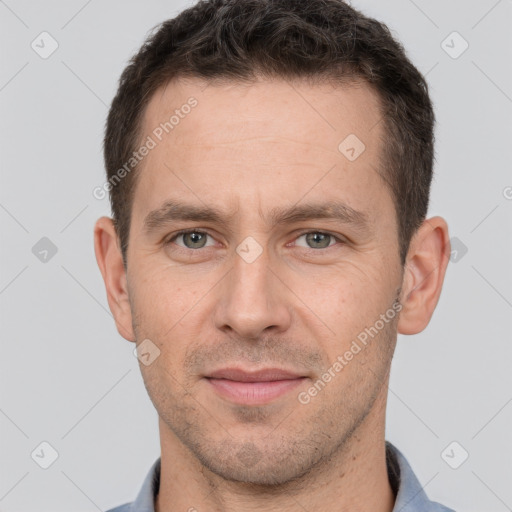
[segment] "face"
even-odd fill
[[[157,143],[142,161],[133,203],[126,275],[133,335],[138,344],[149,338],[155,361],[140,365],[147,391],[159,414],[162,437],[189,450],[203,466],[229,480],[264,484],[285,482],[303,475],[346,446],[357,427],[382,404],[396,338],[398,310],[395,304],[403,278],[399,257],[397,226],[392,197],[377,169],[384,139],[377,95],[365,85],[337,88],[267,80],[250,85],[216,85],[190,80],[169,84],[154,95],[145,114],[143,141],[149,136]],[[179,120],[168,133],[157,129],[178,109]],[[288,372],[269,376],[256,370],[276,369]],[[192,96],[198,103],[192,108],[181,108]],[[228,371],[244,370],[243,376]]]

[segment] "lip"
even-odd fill
[[[284,395],[303,383],[308,377],[290,371],[277,368],[268,368],[255,371],[246,371],[239,368],[225,368],[213,372],[209,375],[205,377],[209,384],[217,394],[235,403],[242,405],[263,405]]]
[[[206,377],[208,378],[224,379],[241,382],[263,382],[296,379],[305,376],[300,374],[278,368],[268,368],[252,371],[247,371],[240,368],[225,368],[214,371]]]

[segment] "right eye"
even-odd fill
[[[180,247],[191,250],[207,247],[206,242],[207,237],[210,236],[208,233],[195,229],[189,229],[187,230],[182,230],[175,234],[165,242],[165,245],[170,245],[168,244],[174,243],[175,240],[180,239],[183,241],[184,245],[176,244]]]

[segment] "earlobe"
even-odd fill
[[[416,334],[424,330],[431,318],[440,296],[449,259],[450,246],[447,222],[442,217],[434,217],[424,221],[411,240],[404,273],[401,302],[403,306],[398,324],[398,333],[403,334]]]
[[[108,217],[102,217],[95,223],[94,234],[94,242],[96,259],[102,275],[105,284],[109,306],[115,320],[118,331],[122,337],[129,341],[135,341],[132,325],[132,319],[127,285],[126,272],[124,266],[116,232],[112,219]]]

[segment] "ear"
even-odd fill
[[[135,341],[132,325],[132,317],[131,313],[125,268],[124,268],[121,251],[119,246],[118,239],[112,219],[108,217],[102,217],[95,223],[94,234],[94,242],[96,259],[102,275],[105,284],[109,306],[115,320],[118,331],[122,337],[129,341]]]
[[[412,238],[407,256],[402,287],[402,295],[400,299],[403,307],[401,311],[397,328],[400,334],[416,334],[424,330],[430,320],[439,299],[450,255],[450,245],[447,222],[440,216],[425,220]]]

